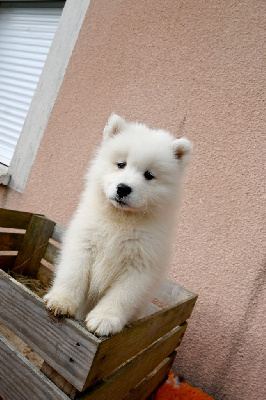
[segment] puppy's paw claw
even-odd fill
[[[77,308],[77,304],[73,299],[71,302],[70,296],[65,294],[61,291],[52,291],[48,293],[43,297],[43,298],[46,304],[46,308],[50,310],[55,316],[59,315],[63,315],[70,316],[74,317],[76,313]]]

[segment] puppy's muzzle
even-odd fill
[[[128,196],[132,191],[131,187],[130,187],[127,185],[123,183],[121,183],[117,185],[117,197],[120,199]]]

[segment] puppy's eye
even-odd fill
[[[121,169],[125,168],[126,166],[126,162],[119,162],[121,163],[117,163],[117,167]]]
[[[155,178],[153,174],[149,171],[145,171],[144,176],[147,180],[151,180]]]

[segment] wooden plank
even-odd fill
[[[0,376],[0,395],[6,400],[28,400],[32,399],[37,400],[65,400],[70,399],[60,390],[34,366],[5,339],[0,336],[0,357],[1,361]]]
[[[100,340],[90,333],[76,321],[72,319],[53,317],[45,308],[44,301],[38,296],[4,272],[0,270],[0,320],[10,329],[25,342],[62,376],[79,390],[83,390],[84,385],[98,344]]]
[[[22,242],[24,236],[25,235],[20,233],[0,232],[0,233],[0,251],[18,251]]]
[[[153,314],[158,311],[162,309],[156,305],[152,303],[150,303],[147,308],[147,315],[149,315]]]
[[[66,230],[67,229],[58,223],[56,223],[56,224],[53,231],[51,238],[57,242],[60,243],[62,243],[62,239],[64,234]]]
[[[57,259],[59,255],[60,249],[57,248],[57,247],[50,243],[48,243],[46,249],[45,254],[44,252],[43,258],[51,264],[54,264],[56,259]]]
[[[18,273],[22,273],[28,276],[33,276],[31,277],[36,278],[40,262],[44,254],[50,237],[54,228],[55,222],[42,216],[33,215],[31,219],[27,230],[24,236],[19,253],[15,262],[14,269]]]
[[[16,259],[16,255],[0,255],[0,268],[7,272],[7,271],[12,270]]]
[[[37,275],[37,279],[39,279],[43,284],[48,285],[50,284],[53,279],[54,273],[54,272],[42,263],[40,263],[40,266]]]
[[[134,322],[131,326],[127,327],[121,332],[102,341],[95,357],[86,382],[86,386],[91,384],[110,375],[120,365],[130,359],[138,353],[146,348],[177,326],[187,320],[190,317],[197,298],[194,294],[190,299],[182,301],[174,306],[159,311],[138,321]]]
[[[56,386],[72,399],[74,399],[76,394],[77,394],[77,389],[72,385],[64,378],[59,374],[48,364],[44,361],[41,370]]]
[[[110,399],[121,400],[123,399],[153,370],[178,346],[182,336],[183,336],[187,325],[185,322],[183,325],[174,329],[150,347],[144,352],[129,362],[108,378],[88,389],[85,392],[78,395],[76,399],[83,400],[103,400]]]
[[[7,228],[23,229],[27,229],[29,223],[32,216],[32,214],[30,213],[12,210],[4,209],[5,208],[0,208],[0,227]]]
[[[165,280],[155,297],[161,302],[171,305],[187,299],[191,297],[191,296],[195,294],[186,289],[168,280]]]
[[[125,397],[125,400],[145,400],[161,385],[168,375],[176,355],[176,351],[175,351],[168,357],[154,370],[135,388],[133,390],[129,395]]]

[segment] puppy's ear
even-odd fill
[[[109,118],[107,123],[104,129],[103,134],[103,139],[106,139],[120,133],[126,125],[126,121],[122,118],[116,114],[113,113]]]
[[[185,138],[180,138],[173,141],[173,145],[174,155],[175,157],[181,165],[185,167],[189,162],[190,160],[193,147],[192,143],[189,140]]]

